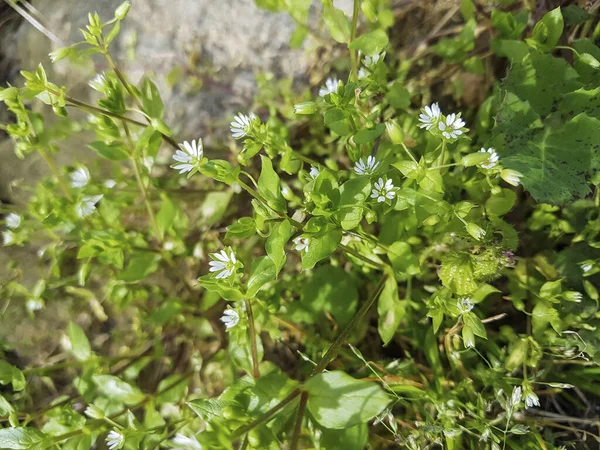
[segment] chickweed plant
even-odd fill
[[[461,1],[451,32],[429,36],[419,50],[410,54],[398,43],[402,1],[355,0],[350,18],[329,0],[311,9],[311,0],[256,0],[258,7],[290,15],[297,26],[290,45],[299,46],[305,39],[332,55],[320,83],[306,88],[258,74],[259,93],[253,106],[230,117],[230,142],[222,146],[205,135],[181,136],[164,119],[165,108],[157,85],[146,75],[134,84],[110,52],[131,4],[123,2],[108,21],[92,12],[81,43],[52,52],[51,61],[105,58],[109,68],[89,80],[98,100],[93,105],[73,97],[39,65],[35,71],[22,71],[23,85],[0,88],[0,97],[15,120],[0,127],[13,141],[19,158],[41,154],[52,174],[30,190],[30,202],[22,207],[2,206],[3,245],[36,248],[43,274],[32,287],[21,280],[26,267],[13,263],[0,287],[3,302],[13,302],[34,316],[53,302],[77,301],[92,319],[84,324],[72,319],[52,363],[28,366],[4,342],[0,348],[0,449],[322,449],[598,449],[600,318],[597,287],[600,280],[600,57],[597,3],[586,10],[573,5],[544,11],[545,2],[509,2]],[[478,102],[460,109],[460,86],[449,82],[444,89],[428,84],[428,70],[491,77]],[[77,132],[89,138],[86,151],[98,155],[95,163],[59,167],[53,162],[68,136]]]

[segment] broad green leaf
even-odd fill
[[[41,445],[45,438],[44,433],[32,428],[8,428],[0,429],[0,449],[23,450],[32,450],[41,448]]]
[[[405,313],[403,306],[398,297],[398,288],[396,280],[392,273],[387,279],[378,300],[378,331],[384,345],[387,345],[393,337]]]
[[[389,42],[388,36],[383,29],[378,29],[360,36],[353,40],[349,45],[349,49],[357,50],[368,56],[371,56],[379,53],[385,49]]]
[[[143,77],[142,84],[141,95],[144,112],[154,119],[162,119],[164,112],[164,105],[157,87],[148,77]]]
[[[319,374],[311,378],[305,383],[304,388],[309,393],[307,407],[314,419],[322,426],[333,429],[342,429],[368,422],[383,411],[392,400],[379,385],[371,382],[366,382],[355,379],[341,371],[332,371]]]
[[[290,307],[291,316],[294,321],[309,323],[317,323],[323,320],[327,311],[341,326],[347,324],[355,312],[358,302],[358,292],[354,278],[341,268],[329,265],[323,265],[316,269],[312,276],[304,283],[301,297],[299,302],[294,302]]]
[[[235,327],[229,330],[229,341],[228,350],[229,356],[234,365],[243,370],[250,375],[253,371],[253,359],[251,351],[251,344],[249,334],[245,328],[241,327]],[[264,350],[260,336],[256,335],[251,337],[256,340],[258,361],[260,362],[264,355]]]
[[[244,294],[236,287],[228,285],[228,282],[225,280],[219,280],[215,278],[212,274],[208,274],[203,276],[198,279],[200,285],[206,289],[210,291],[216,292],[223,298],[230,301],[237,301],[241,300],[245,298]]]
[[[510,211],[513,207],[515,203],[516,199],[516,194],[513,190],[502,188],[500,193],[491,195],[486,202],[485,206],[488,213],[492,215],[501,216],[505,214]]]
[[[316,263],[326,258],[337,249],[342,237],[342,230],[328,226],[325,227],[319,232],[309,237],[308,251],[302,251],[302,270],[310,269],[314,267]]]
[[[92,379],[102,394],[113,400],[124,403],[128,405],[133,405],[140,402],[144,399],[144,394],[136,387],[122,380],[115,376],[109,375],[94,375]]]
[[[71,351],[75,357],[79,361],[85,361],[89,359],[92,354],[91,347],[88,339],[85,333],[81,327],[73,322],[70,322],[68,326],[68,332],[69,338],[71,345]]]
[[[279,273],[285,264],[286,258],[285,246],[293,234],[294,230],[289,220],[286,219],[272,226],[270,234],[265,243],[265,250],[275,265],[276,275]]]
[[[0,360],[0,385],[4,385],[11,384],[14,391],[20,391],[25,388],[26,382],[24,375],[22,371],[16,367],[6,362],[7,361]]]
[[[355,144],[360,145],[365,144],[374,140],[383,134],[385,130],[385,124],[377,124],[374,128],[361,130],[356,133],[353,138]]]
[[[487,334],[484,326],[480,319],[472,312],[467,313],[463,314],[463,318],[465,325],[470,327],[473,333],[478,336],[485,339],[487,338]]]
[[[410,106],[411,102],[411,95],[407,88],[400,82],[396,81],[392,85],[387,93],[385,97],[391,106],[398,110],[405,110]]]
[[[550,323],[555,329],[560,327],[560,317],[558,311],[554,308],[545,300],[538,300],[532,311],[532,327],[533,335],[537,337],[541,336]]]
[[[109,144],[99,141],[86,145],[90,148],[95,151],[100,155],[110,160],[117,161],[121,161],[129,159],[130,156],[123,144],[117,143]]]
[[[161,207],[156,216],[156,222],[161,239],[164,238],[165,233],[169,230],[177,213],[177,209],[172,201],[164,194],[161,195],[162,201]]]
[[[324,3],[323,19],[333,39],[340,43],[349,43],[351,36],[351,26],[350,21],[342,10],[336,9],[330,1],[326,0]]]
[[[242,217],[232,224],[227,227],[226,239],[229,239],[233,237],[237,238],[242,239],[248,238],[256,234],[256,224],[253,218],[249,217]]]
[[[439,274],[440,279],[444,285],[452,290],[456,295],[467,295],[476,290],[477,286],[472,262],[468,253],[464,252],[454,252],[446,255],[442,258]]]
[[[211,192],[207,194],[200,208],[201,221],[208,226],[218,223],[222,219],[226,212],[233,194],[230,189],[225,191]]]
[[[420,268],[418,258],[413,252],[412,247],[407,242],[397,241],[392,244],[389,248],[388,257],[390,260],[395,271],[399,274],[412,276],[420,274]]]
[[[276,278],[276,268],[274,263],[269,256],[264,256],[254,260],[251,265],[250,273],[247,284],[247,296],[250,298],[254,297],[263,286]]]
[[[559,7],[545,14],[542,18],[534,27],[532,34],[532,38],[526,40],[527,43],[538,50],[543,52],[547,52],[553,49],[557,44],[563,32],[564,24],[563,18],[560,7]]]
[[[371,184],[368,178],[364,177],[359,177],[348,180],[340,188],[340,192],[339,211],[336,212],[335,216],[337,220],[341,225],[343,230],[349,230],[358,226],[362,219],[363,213],[365,209],[363,205],[369,197],[371,190]]]
[[[225,407],[238,405],[237,403],[229,400],[221,400],[218,398],[210,398],[206,399],[196,399],[186,403],[187,406],[203,420],[209,422],[222,417],[222,411]]]
[[[273,372],[262,376],[240,394],[235,397],[250,414],[259,415],[266,412],[275,406],[296,388],[297,383],[284,374],[279,372]]]
[[[179,374],[173,374],[161,380],[158,385],[156,391],[162,393],[156,396],[154,400],[159,406],[165,403],[171,403],[176,404],[183,398],[184,398],[189,384],[188,379]]]
[[[353,131],[349,120],[350,115],[347,111],[336,108],[330,108],[324,115],[324,123],[336,134],[343,136],[349,135]]]
[[[364,450],[367,444],[369,435],[368,430],[368,425],[363,423],[349,428],[339,430],[324,428],[321,431],[320,445],[322,450],[337,450],[341,449],[348,450]]]
[[[139,253],[134,253],[123,272],[119,275],[119,279],[126,282],[135,282],[143,280],[149,275],[155,272],[158,268],[160,259],[160,255],[150,252],[137,252]]]
[[[262,197],[265,198],[270,207],[280,212],[286,212],[286,202],[281,192],[280,179],[277,173],[274,171],[272,163],[268,157],[261,155],[262,168],[258,183],[258,190]]]

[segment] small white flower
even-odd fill
[[[535,406],[539,407],[540,405],[539,399],[537,395],[532,391],[527,389],[524,400],[527,408],[530,408]]]
[[[439,107],[438,103],[433,103],[432,105],[424,107],[421,111],[421,113],[419,116],[419,121],[421,122],[418,126],[423,129],[429,130],[440,120],[441,116],[441,111]]]
[[[233,250],[229,249],[229,252],[222,250],[217,253],[213,253],[209,255],[213,260],[209,262],[210,269],[208,270],[211,272],[215,272],[216,278],[219,279],[227,278],[234,274],[236,268],[237,260]]]
[[[13,232],[9,230],[2,232],[3,240],[3,245],[6,246],[7,246],[15,242],[15,236]]]
[[[172,450],[202,450],[202,446],[195,437],[188,437],[180,433],[177,433],[172,442],[176,445]]]
[[[5,221],[6,226],[11,229],[15,229],[19,227],[21,223],[21,216],[13,212],[11,212],[6,216]]]
[[[516,406],[517,405],[521,402],[522,398],[522,390],[521,386],[514,386],[510,401],[512,406]]]
[[[465,126],[465,122],[458,116],[456,114],[452,113],[443,120],[438,123],[438,127],[442,134],[446,139],[455,139],[464,133],[461,129]]]
[[[326,80],[325,85],[324,85],[319,89],[319,93],[318,93],[320,97],[324,97],[329,94],[337,92],[340,82],[336,77],[331,77]]]
[[[297,237],[293,239],[294,247],[295,250],[300,252],[304,250],[306,252],[310,251],[309,250],[309,238],[303,237]]]
[[[76,206],[76,211],[77,215],[81,218],[89,216],[95,212],[96,208],[96,204],[102,199],[103,195],[96,195],[94,196],[84,196],[80,202]]]
[[[479,166],[485,169],[490,169],[494,168],[497,164],[499,160],[499,157],[497,153],[494,148],[491,147],[487,149],[481,148],[480,152],[489,153],[489,155],[488,159],[480,163]]]
[[[377,159],[373,156],[368,156],[366,161],[362,158],[357,162],[354,168],[355,173],[359,175],[369,175],[373,173],[379,165],[380,163],[375,160]]]
[[[371,194],[371,198],[376,198],[378,203],[382,203],[386,201],[386,199],[393,199],[396,194],[394,190],[395,188],[393,184],[391,178],[384,182],[383,178],[379,178],[375,184]]]
[[[75,188],[82,188],[88,184],[90,180],[90,174],[86,167],[80,167],[74,171],[70,174],[71,186]]]
[[[523,175],[519,172],[514,170],[508,169],[503,169],[500,175],[503,180],[509,184],[516,187],[520,184],[520,179]]]
[[[84,412],[84,414],[90,418],[95,419],[102,419],[106,416],[103,410],[92,404],[91,404],[89,405],[88,405]]]
[[[202,139],[198,139],[198,141],[194,140],[190,142],[186,141],[180,145],[183,149],[178,149],[172,158],[177,162],[170,167],[179,170],[180,174],[186,173],[199,168],[201,164],[203,156],[203,146]]]
[[[235,119],[230,123],[230,127],[232,135],[234,139],[240,139],[246,136],[250,130],[252,123],[257,117],[253,112],[247,115],[241,113],[237,113],[239,114],[233,118]]]
[[[581,263],[580,262],[580,267],[583,272],[585,273],[590,272],[593,268],[593,263],[589,261],[585,261]]]
[[[95,77],[88,83],[91,88],[99,92],[104,93],[107,81],[106,77],[104,73],[100,73]]]
[[[464,314],[470,312],[473,308],[473,304],[469,298],[462,298],[458,300],[457,305],[458,308],[461,314]]]
[[[384,59],[386,55],[386,51],[378,54],[370,56],[365,56],[364,61],[364,65],[370,68],[371,67],[377,64],[379,61]]]
[[[150,156],[146,156],[142,158],[142,163],[146,169],[149,173],[151,172],[155,162],[155,158],[154,158]]]
[[[238,324],[240,319],[239,315],[235,310],[231,309],[227,309],[223,312],[223,316],[219,320],[224,324],[226,329],[228,330],[234,327]]]
[[[370,73],[369,72],[368,70],[363,67],[361,67],[358,72],[358,79],[364,79],[368,77]]]
[[[107,446],[111,450],[119,449],[123,447],[124,441],[124,436],[120,433],[114,430],[111,430],[108,435],[106,439]]]
[[[310,178],[314,179],[313,180],[317,178],[317,177],[320,173],[319,169],[313,166],[312,165],[309,174]]]
[[[111,179],[108,179],[104,181],[103,184],[106,188],[111,189],[115,187],[117,183],[116,181]]]

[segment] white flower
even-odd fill
[[[106,439],[107,444],[109,449],[112,450],[118,449],[122,448],[122,447],[124,443],[124,436],[120,433],[114,430],[111,430],[108,435]]]
[[[41,310],[42,309],[44,305],[43,300],[42,300],[38,298],[31,298],[26,302],[26,306],[27,310],[32,312]]]
[[[96,209],[95,205],[102,199],[103,195],[96,195],[94,196],[84,196],[80,202],[76,206],[76,211],[77,215],[81,218],[89,216],[93,213]]]
[[[234,327],[238,324],[240,319],[239,315],[235,310],[231,309],[226,309],[223,314],[223,315],[220,319],[220,321],[224,324],[226,329],[228,330]]]
[[[464,314],[469,312],[473,309],[473,305],[470,299],[468,298],[462,298],[458,300],[457,305],[458,308],[461,314]]]
[[[108,179],[104,181],[103,184],[106,188],[111,189],[115,187],[117,183],[116,181],[111,179]]]
[[[312,165],[309,174],[309,175],[313,180],[317,178],[317,177],[320,173],[319,169],[313,166]]]
[[[198,139],[198,141],[194,140],[190,142],[186,141],[180,145],[183,149],[178,149],[173,156],[173,159],[178,162],[174,164],[171,167],[179,171],[180,174],[186,173],[199,168],[201,164],[203,156],[203,146],[202,139]]]
[[[521,402],[522,398],[522,390],[521,386],[514,386],[510,401],[512,406],[516,406],[517,405]]]
[[[520,179],[523,175],[519,172],[514,170],[508,169],[503,169],[500,175],[503,180],[509,184],[516,187],[520,184]]]
[[[368,67],[371,67],[377,64],[379,61],[384,59],[386,55],[386,52],[382,52],[382,53],[370,56],[366,56],[364,59],[364,65]]]
[[[452,113],[443,120],[438,123],[438,127],[442,134],[446,139],[455,139],[464,133],[461,129],[465,126],[465,122],[459,117],[456,114]]]
[[[539,407],[540,405],[539,399],[537,395],[532,391],[530,389],[526,391],[524,400],[527,408],[530,408],[535,406]]]
[[[384,182],[383,178],[379,178],[375,184],[372,190],[371,198],[376,198],[379,203],[385,202],[386,199],[393,199],[396,194],[394,190],[395,189],[392,180],[388,179],[388,180]]]
[[[585,261],[581,263],[580,262],[580,267],[583,272],[585,273],[590,272],[593,268],[593,263],[589,261]]]
[[[5,221],[6,226],[11,229],[15,229],[19,227],[21,223],[21,216],[13,212],[11,212],[6,216]]]
[[[70,174],[71,186],[75,188],[82,188],[87,185],[90,180],[90,174],[86,167],[80,167],[74,171]]]
[[[100,73],[93,79],[88,83],[91,88],[99,92],[104,93],[105,89],[105,85],[107,84],[107,79],[104,73]]]
[[[340,79],[339,81],[336,77],[331,77],[326,80],[325,85],[324,85],[319,89],[319,93],[318,93],[320,97],[324,97],[329,94],[337,92],[338,87],[340,83]]]
[[[488,159],[480,163],[479,166],[485,169],[490,169],[494,168],[497,164],[499,160],[499,157],[497,153],[494,148],[491,147],[487,149],[481,148],[480,152],[489,153],[489,155]]]
[[[3,240],[3,245],[6,246],[11,244],[15,242],[15,236],[13,232],[9,230],[2,232]]]
[[[379,165],[380,163],[375,160],[377,159],[373,156],[368,156],[365,162],[362,157],[355,165],[354,170],[358,175],[369,175],[373,173]]]
[[[368,70],[363,67],[361,67],[358,72],[358,79],[363,79],[368,77],[370,73],[369,72]]]
[[[91,404],[89,405],[88,405],[84,412],[85,415],[93,419],[102,419],[106,416],[103,410],[92,404]]]
[[[418,126],[427,130],[429,130],[440,120],[441,116],[441,111],[437,102],[433,104],[422,109],[419,117],[419,121],[421,122]]]
[[[309,250],[309,238],[303,237],[295,237],[292,242],[294,243],[294,249],[300,252],[304,250],[306,252],[310,251]]]
[[[175,446],[172,450],[202,450],[202,446],[195,437],[188,437],[178,432],[172,441]]]
[[[247,135],[251,128],[252,121],[253,121],[258,117],[253,113],[246,115],[241,113],[237,113],[239,114],[233,118],[235,119],[230,123],[230,127],[232,135],[234,139],[241,139]]]
[[[215,272],[216,278],[221,279],[229,277],[235,272],[237,261],[233,250],[229,249],[229,253],[223,250],[217,253],[213,253],[208,255],[214,260],[209,262],[210,269],[208,270],[211,272]]]
[[[151,172],[155,162],[155,160],[153,157],[149,156],[146,156],[142,158],[142,163],[146,169],[149,173]]]

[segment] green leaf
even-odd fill
[[[398,288],[396,280],[392,273],[387,279],[378,300],[378,331],[384,345],[387,345],[393,337],[405,313],[403,306],[398,297]]]
[[[156,216],[156,222],[159,232],[159,236],[162,240],[165,234],[169,229],[175,218],[177,213],[177,209],[174,203],[163,193],[161,196],[162,202],[161,207],[159,211]]]
[[[212,192],[207,194],[200,208],[201,219],[204,224],[208,226],[211,226],[221,221],[226,212],[233,194],[231,190]]]
[[[256,224],[253,218],[249,217],[242,217],[232,224],[227,227],[226,239],[234,238],[244,239],[248,238],[252,236],[256,233]],[[273,259],[273,255],[269,255],[272,259]]]
[[[385,130],[385,124],[377,124],[374,128],[361,130],[356,133],[353,138],[355,144],[360,145],[365,144],[374,140],[383,134]]]
[[[469,327],[475,335],[485,339],[487,338],[487,334],[484,326],[480,319],[472,312],[467,313],[463,314],[463,318],[465,325]]]
[[[128,405],[133,405],[140,402],[144,399],[144,394],[136,387],[122,380],[115,376],[109,375],[95,375],[91,378],[102,394],[113,400],[124,403]]]
[[[210,291],[216,292],[223,298],[230,301],[237,301],[241,300],[245,298],[244,294],[236,287],[230,286],[226,284],[226,281],[219,280],[215,278],[210,273],[199,278],[198,280],[201,286]]]
[[[331,130],[333,132],[338,135],[343,136],[349,135],[352,131],[352,128],[349,119],[350,114],[346,111],[342,110],[338,108],[330,108],[324,115],[324,122]]]
[[[563,18],[560,7],[557,8],[545,14],[539,22],[534,27],[532,34],[532,38],[525,40],[531,46],[542,52],[547,52],[553,49],[557,44],[563,32],[564,24]]]
[[[562,9],[562,13],[565,21],[571,25],[579,25],[589,20],[594,19],[594,15],[587,12],[582,8],[576,5],[572,4]]]
[[[310,269],[314,267],[316,263],[324,259],[334,252],[341,241],[342,235],[342,230],[328,226],[324,228],[319,232],[309,237],[308,251],[302,251],[302,270]]]
[[[492,24],[500,33],[504,39],[517,39],[525,29],[527,27],[529,12],[525,9],[521,9],[518,13],[504,12],[498,9],[493,9],[491,14]]]
[[[221,400],[218,398],[210,398],[206,399],[196,399],[186,403],[187,406],[203,420],[207,422],[211,422],[215,419],[221,419],[223,409],[229,406],[234,406],[238,403],[227,400]]]
[[[324,5],[323,19],[333,39],[340,43],[349,43],[351,36],[351,25],[349,20],[346,16],[343,11],[335,8],[328,0]]]
[[[485,206],[488,213],[493,215],[500,216],[504,215],[512,209],[515,203],[516,199],[516,194],[513,190],[502,188],[499,194],[495,194],[490,196],[486,202]]]
[[[395,271],[399,274],[412,276],[420,274],[420,265],[417,257],[413,252],[412,247],[407,242],[397,241],[392,244],[389,248],[388,257],[390,260]]]
[[[247,296],[250,298],[254,297],[263,286],[276,278],[276,268],[274,263],[269,256],[263,256],[253,261],[251,265],[250,273],[247,284]]]
[[[41,445],[45,437],[44,433],[32,428],[8,428],[0,429],[0,449],[31,450],[41,448]]]
[[[368,178],[364,177],[359,177],[346,181],[340,188],[340,192],[339,211],[334,215],[341,225],[343,230],[349,230],[358,226],[362,219],[365,208],[363,206],[366,200],[368,200],[371,190],[371,184]]]
[[[22,371],[16,367],[0,359],[0,385],[6,385],[10,383],[14,391],[20,391],[25,388],[26,382],[24,375]]]
[[[286,202],[281,192],[280,181],[278,174],[274,171],[272,163],[268,157],[261,155],[262,168],[258,183],[258,190],[261,195],[274,210],[281,212],[286,212]]]
[[[464,252],[453,252],[444,256],[441,261],[442,265],[439,271],[439,277],[444,285],[452,290],[456,295],[467,295],[476,290],[477,286],[472,262],[468,253]]]
[[[538,300],[532,311],[532,330],[535,337],[541,336],[547,327],[549,323],[555,328],[559,328],[560,322],[560,318],[557,310],[551,306],[546,300]]]
[[[355,312],[358,302],[358,292],[354,278],[341,268],[329,265],[323,265],[316,269],[312,276],[304,283],[300,301],[290,305],[291,318],[296,322],[317,323],[325,317],[323,313],[327,312],[341,325],[347,324]]]
[[[383,29],[378,29],[360,36],[353,40],[349,45],[349,49],[357,50],[368,56],[371,56],[379,53],[385,49],[389,42],[388,36]]]
[[[117,161],[121,161],[129,159],[130,155],[126,150],[123,144],[117,143],[109,144],[99,141],[86,145],[90,148],[95,151],[100,155],[110,160]]]
[[[290,221],[286,219],[272,226],[270,234],[265,243],[265,250],[275,265],[276,275],[279,273],[285,264],[286,260],[285,244],[287,243],[293,234],[294,230]]]
[[[397,81],[395,81],[390,88],[388,92],[385,97],[391,106],[398,110],[404,110],[408,108],[411,103],[411,95],[407,88],[401,83]]]
[[[367,444],[369,435],[367,424],[360,424],[344,429],[338,430],[323,428],[321,431],[320,445],[322,450],[336,450],[340,449],[349,450],[364,450]]]
[[[135,282],[143,280],[149,275],[155,272],[158,268],[160,259],[160,255],[150,252],[137,252],[139,253],[134,253],[123,272],[119,276],[119,280],[127,282]]]
[[[297,387],[297,382],[293,381],[285,374],[277,372],[273,372],[262,376],[240,394],[236,398],[249,413],[255,415],[262,414],[274,407]]]
[[[164,112],[164,105],[157,87],[148,77],[144,77],[142,81],[141,97],[145,113],[152,118],[160,120],[163,118]]]
[[[75,357],[79,361],[85,361],[90,358],[92,354],[91,347],[88,339],[85,333],[82,328],[73,322],[70,322],[68,326],[68,332],[69,338],[71,345],[71,351]]]
[[[305,383],[304,388],[309,393],[307,407],[314,419],[322,426],[333,429],[343,429],[367,422],[382,412],[392,400],[379,385],[369,382],[365,382],[355,379],[341,371],[331,371],[319,374],[311,378]]]

